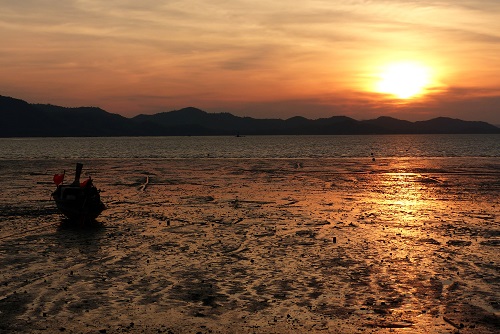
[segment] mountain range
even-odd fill
[[[100,136],[145,136],[206,135],[324,135],[347,134],[441,134],[500,133],[500,128],[485,122],[477,121],[466,121],[452,118],[440,117],[424,121],[411,122],[383,116],[375,119],[359,121],[345,116],[337,116],[312,120],[299,116],[286,119],[260,119],[236,116],[229,113],[209,113],[193,107],[150,115],[140,115],[130,118],[108,112],[96,107],[84,107],[70,108],[46,104],[33,104],[12,97],[0,96],[0,137],[77,137]]]

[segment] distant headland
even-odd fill
[[[482,121],[467,121],[444,117],[440,117],[424,121],[411,122],[384,116],[375,119],[359,121],[345,116],[337,116],[312,120],[302,117],[294,117],[287,119],[260,119],[236,116],[229,113],[208,113],[197,108],[189,107],[178,110],[150,115],[140,115],[130,118],[108,112],[96,107],[85,107],[69,108],[47,104],[33,104],[13,97],[0,96],[0,137],[78,137],[123,136],[189,136],[232,135],[342,135],[365,134],[500,134],[500,128]]]

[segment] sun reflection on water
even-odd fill
[[[432,189],[423,186],[422,181],[424,179],[420,174],[403,172],[405,173],[386,173],[378,185],[381,189],[384,197],[378,199],[378,204],[391,212],[393,217],[395,226],[412,225],[420,225],[419,221],[419,217],[421,213],[426,211],[430,200],[436,196],[432,196]]]

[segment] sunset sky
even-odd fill
[[[209,112],[230,112],[236,115],[263,118],[286,118],[298,115],[314,118],[344,115],[361,120],[385,115],[414,121],[443,116],[500,124],[500,0],[347,1],[321,0],[302,1],[280,0],[269,1],[253,0],[105,0],[0,0],[0,95],[12,96],[33,103],[48,103],[70,107],[96,106],[128,117],[143,113],[148,114],[194,106]]]

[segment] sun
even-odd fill
[[[382,69],[379,75],[379,80],[376,84],[375,92],[391,95],[399,99],[409,99],[424,94],[426,89],[430,84],[431,80],[430,75],[430,69],[423,65],[413,62],[401,62],[399,63],[393,63],[388,65]]]

